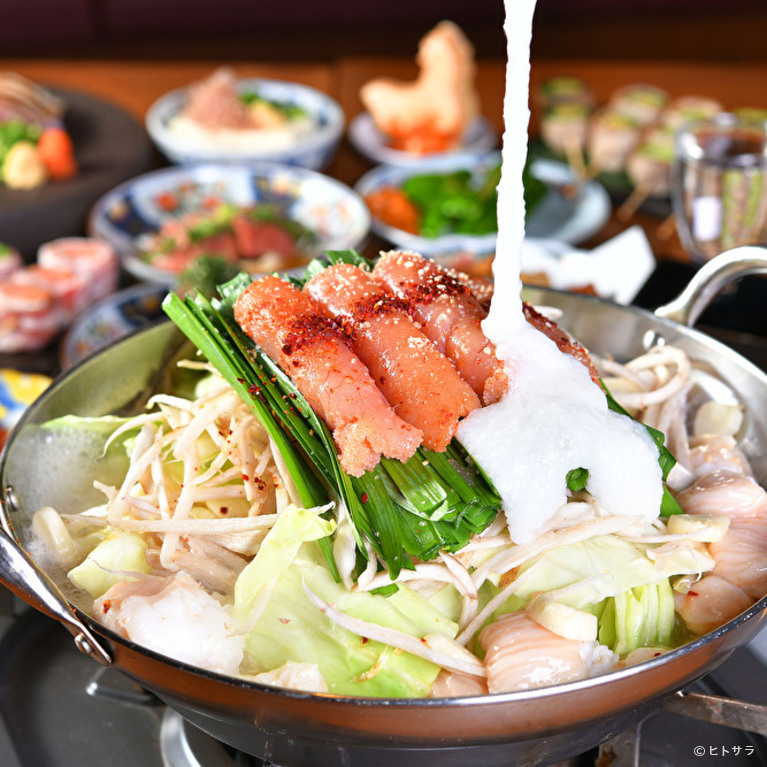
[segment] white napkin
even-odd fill
[[[555,241],[525,238],[522,251],[522,273],[545,273],[552,288],[563,290],[591,285],[599,296],[626,305],[630,303],[655,269],[656,261],[645,232],[640,226],[635,225],[590,251],[572,249],[569,245]]]

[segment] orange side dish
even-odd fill
[[[390,129],[389,138],[389,143],[392,148],[418,155],[433,153],[440,153],[448,151],[459,145],[461,136],[457,131],[440,131],[430,119],[406,130],[401,130],[396,126]]]
[[[418,210],[401,189],[390,187],[383,187],[366,196],[365,201],[374,217],[395,228],[414,234],[418,234],[420,227],[420,215]]]

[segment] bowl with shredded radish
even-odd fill
[[[328,95],[312,87],[294,82],[263,78],[240,78],[229,68],[219,68],[201,81],[165,94],[150,107],[145,118],[147,132],[159,150],[173,163],[184,164],[205,162],[236,163],[259,160],[282,163],[321,170],[333,160],[343,133],[345,118],[340,105]]]

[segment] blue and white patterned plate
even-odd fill
[[[142,240],[159,229],[163,222],[191,209],[196,205],[207,205],[213,200],[243,206],[266,204],[277,206],[285,216],[302,224],[318,236],[311,251],[305,255],[309,258],[327,250],[359,249],[367,238],[370,227],[370,214],[362,198],[347,186],[325,175],[300,167],[261,162],[241,165],[205,164],[173,167],[147,173],[117,187],[102,197],[93,207],[88,223],[89,234],[109,241],[117,251],[126,270],[140,280],[167,285],[175,284],[178,274],[155,267],[141,258]],[[166,203],[170,196],[174,201],[173,211]]]
[[[254,78],[238,79],[238,87],[241,92],[257,92],[265,98],[280,103],[303,108],[313,123],[313,129],[300,136],[289,148],[264,147],[260,149],[226,146],[202,142],[199,138],[182,135],[171,127],[171,121],[178,114],[188,95],[188,88],[171,91],[156,101],[147,112],[145,123],[148,134],[159,150],[173,163],[182,164],[205,162],[232,163],[254,160],[264,160],[294,165],[319,170],[327,166],[335,154],[343,133],[345,118],[340,105],[327,95],[313,88],[292,82]]]
[[[113,294],[98,302],[81,313],[74,321],[67,331],[60,345],[59,354],[62,369],[66,370],[85,358],[115,341],[140,329],[148,327],[167,318],[162,308],[162,301],[168,291],[164,286],[141,283]]]

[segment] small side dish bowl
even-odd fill
[[[98,200],[91,211],[88,223],[89,232],[110,242],[116,250],[126,271],[140,280],[166,285],[175,285],[183,269],[164,261],[162,266],[147,259],[145,253],[162,226],[186,217],[214,210],[218,206],[227,206],[238,210],[269,209],[290,225],[310,234],[312,239],[302,241],[290,263],[273,258],[243,259],[236,263],[254,274],[297,267],[326,250],[359,249],[367,239],[370,227],[370,214],[362,198],[350,188],[334,179],[306,168],[263,162],[256,162],[241,165],[209,164],[170,167],[150,172],[118,186]]]
[[[168,291],[164,286],[148,283],[139,283],[115,293],[98,302],[84,311],[76,318],[63,337],[59,350],[59,356],[62,369],[67,370],[95,352],[132,333],[155,324],[167,318],[161,306],[163,299]]]
[[[491,150],[497,145],[498,139],[497,133],[491,123],[484,117],[477,117],[463,135],[460,147],[441,153],[416,154],[398,149],[389,145],[387,137],[381,132],[369,112],[363,112],[356,115],[349,123],[348,136],[351,142],[358,151],[371,161],[395,165],[407,165],[418,164],[429,159],[449,156],[466,151],[482,152]]]
[[[499,165],[501,156],[498,151],[484,152],[464,152],[435,156],[407,165],[380,165],[363,175],[355,185],[355,189],[366,202],[370,196],[388,189],[401,189],[403,184],[416,177],[431,175],[447,176],[452,173],[469,171],[473,180],[479,186],[483,177]],[[437,236],[423,236],[388,223],[371,210],[371,228],[375,234],[402,249],[414,251],[422,255],[433,257],[452,252],[467,252],[478,256],[494,253],[497,235],[496,231],[480,234],[469,234],[457,232],[447,233]]]
[[[416,227],[416,234],[386,220],[378,207],[369,202],[370,195],[389,189],[399,190],[417,177],[436,175],[447,177],[455,173],[470,173],[468,185],[476,194],[482,194],[483,216],[487,214],[486,206],[490,206],[495,217],[495,198],[486,193],[499,180],[493,174],[500,164],[502,154],[497,151],[483,152],[462,152],[431,157],[408,165],[379,165],[359,179],[354,187],[371,209],[373,232],[397,247],[410,250],[444,261],[445,256],[458,254],[482,257],[494,254],[497,237],[497,222],[494,217],[492,231],[486,226],[481,233],[473,234],[457,230],[468,226],[463,224],[438,235],[435,228],[426,236],[419,225],[432,220],[437,199],[442,197],[442,192],[433,195],[425,208],[418,210],[422,215]],[[595,181],[581,182],[565,164],[549,160],[531,159],[524,180],[527,211],[525,228],[527,238],[553,240],[574,246],[595,235],[609,219],[610,200],[604,188]],[[463,210],[464,200],[440,199],[439,203],[447,211],[453,211],[457,204]],[[397,218],[403,210],[396,206]],[[422,179],[418,186],[425,190]]]
[[[156,146],[173,164],[185,164],[202,162],[233,163],[255,160],[266,160],[320,170],[331,162],[336,152],[344,130],[345,119],[343,111],[337,102],[317,89],[293,82],[254,78],[247,78],[236,81],[239,93],[252,92],[267,100],[303,110],[311,125],[291,136],[276,140],[273,130],[265,132],[273,135],[258,137],[257,131],[249,131],[251,137],[236,142],[220,140],[213,134],[205,135],[201,132],[188,134],[174,127],[174,122],[188,97],[189,88],[181,88],[165,94],[150,107],[145,118],[147,132]]]

